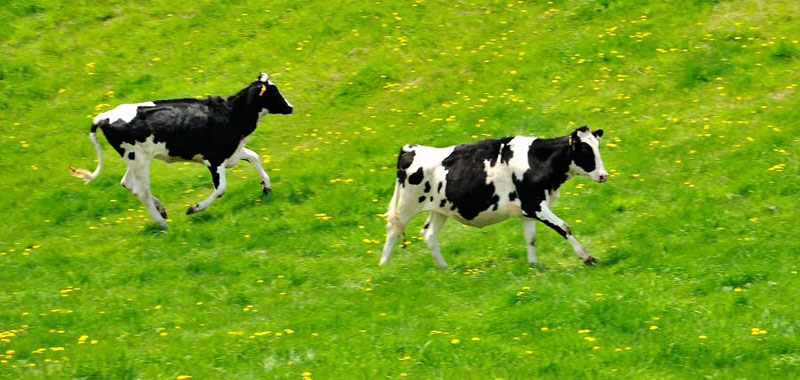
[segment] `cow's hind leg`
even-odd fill
[[[131,172],[131,167],[129,166],[120,182],[121,186],[131,191],[135,190],[134,189],[135,183],[134,176]],[[164,219],[168,218],[167,212],[162,202],[158,198],[151,194],[152,201],[154,202],[154,205],[159,213]]]
[[[144,158],[137,157],[135,161],[129,163],[129,170],[133,177],[133,192],[144,206],[154,221],[162,228],[167,229],[166,219],[157,208],[155,199],[150,192],[149,169],[150,161]]]
[[[187,215],[199,212],[204,210],[216,199],[220,197],[225,193],[226,189],[225,164],[224,162],[217,165],[209,165],[208,167],[211,173],[215,190],[211,195],[201,202],[189,207],[186,212]]]
[[[392,251],[396,243],[397,239],[403,235],[405,231],[405,222],[408,220],[402,220],[397,216],[387,216],[386,234],[387,234],[379,265],[383,266],[388,265],[391,261],[391,257]]]
[[[538,259],[536,253],[535,247],[536,231],[536,221],[532,219],[523,219],[523,233],[526,245],[527,251],[527,261],[530,266],[536,266],[538,263]]]
[[[123,177],[120,182],[121,186],[131,191],[133,191],[134,187],[134,177],[132,173],[131,172],[131,166],[129,165]]]
[[[424,229],[424,239],[438,267],[442,268],[446,268],[447,264],[442,257],[437,242],[438,233],[446,221],[448,217],[437,212],[431,212],[431,213],[428,219],[428,228]]]

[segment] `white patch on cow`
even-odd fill
[[[157,158],[170,162],[171,159],[177,161],[176,157],[171,157],[167,148],[166,147],[166,142],[161,142],[155,143],[153,134],[146,138],[144,142],[136,141],[133,145],[126,142],[121,143],[120,146],[125,152],[124,158],[125,156],[127,158],[128,153],[133,152],[136,157],[141,156],[148,159]]]
[[[127,123],[134,119],[137,113],[139,107],[151,107],[155,106],[155,102],[141,102],[143,103],[127,104],[123,104],[118,106],[111,110],[98,114],[93,120],[93,124],[97,124],[103,120],[108,119],[109,124],[121,120],[126,123]]]
[[[261,73],[259,76],[258,80],[261,82],[268,82],[269,80],[269,75],[266,73]]]

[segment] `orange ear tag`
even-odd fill
[[[259,93],[259,96],[262,96],[266,90],[267,89],[265,85],[263,85],[262,84],[261,89]]]

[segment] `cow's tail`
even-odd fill
[[[401,238],[404,243],[402,247],[405,247],[405,220],[404,216],[400,215],[400,203],[403,196],[402,192],[404,187],[404,177],[401,177],[401,172],[403,175],[405,170],[404,161],[404,155],[406,152],[406,148],[410,148],[412,146],[406,145],[400,151],[398,155],[397,170],[397,176],[395,180],[395,185],[392,197],[389,203],[388,209],[385,214],[385,218],[387,223],[387,233],[391,234],[393,230],[400,233]]]
[[[397,210],[400,196],[399,191],[400,193],[400,183],[396,180],[393,194],[391,199],[389,203],[388,209],[385,215],[387,222],[395,222],[397,219]]]
[[[99,123],[93,123],[90,132],[89,136],[92,143],[96,152],[98,164],[96,168],[93,172],[89,172],[87,169],[83,169],[75,168],[69,165],[69,170],[71,175],[77,178],[83,179],[87,183],[98,177],[103,166],[102,151],[97,139],[96,133]]]
[[[406,248],[405,235],[405,226],[398,214],[399,201],[401,197],[400,192],[402,191],[399,180],[396,180],[393,195],[389,203],[388,211],[384,214],[387,225],[387,235],[390,235],[394,233],[399,233],[399,236],[402,242],[402,248]]]

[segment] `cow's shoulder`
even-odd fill
[[[568,179],[569,165],[570,161],[568,156],[559,151],[559,145],[564,145],[556,139],[533,139],[528,145],[525,157],[526,164],[521,174],[515,171],[513,179],[520,201],[524,216],[533,216],[536,212],[540,211],[541,203],[547,199],[549,194],[557,193],[558,188]],[[523,148],[521,143],[519,148]]]

